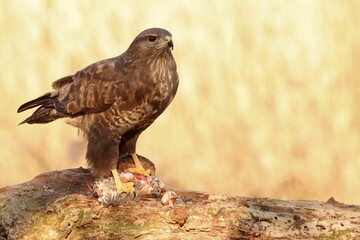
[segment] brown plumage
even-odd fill
[[[110,170],[115,168],[119,155],[134,154],[136,150],[136,143],[139,136],[166,108],[175,96],[179,81],[175,61],[172,55],[173,44],[170,32],[159,28],[152,28],[144,31],[139,34],[124,53],[116,57],[94,63],[72,75],[61,78],[52,84],[54,91],[47,93],[40,97],[26,103],[19,107],[18,112],[37,107],[36,111],[21,123],[47,123],[60,118],[68,118],[70,124],[79,128],[84,134],[88,141],[86,157],[94,176],[101,177],[108,174]]]

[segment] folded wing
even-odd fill
[[[21,112],[38,106],[36,111],[29,117],[19,124],[27,123],[31,124],[38,123],[47,123],[55,120],[59,118],[68,117],[72,118],[84,114],[102,112],[107,110],[113,103],[119,99],[119,94],[120,88],[123,84],[125,77],[121,71],[116,70],[116,64],[117,58],[112,58],[97,62],[79,71],[75,74],[64,77],[56,81],[52,84],[54,91],[45,94],[20,106],[17,112]]]

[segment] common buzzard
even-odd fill
[[[88,140],[86,158],[94,177],[103,177],[111,171],[114,177],[118,192],[124,191],[124,187],[120,183],[116,168],[119,156],[131,154],[137,169],[144,170],[136,154],[136,143],[139,136],[163,112],[173,99],[177,91],[179,80],[176,63],[172,54],[173,45],[172,36],[167,30],[159,28],[152,28],[143,31],[136,37],[125,52],[118,56],[97,62],[90,65],[72,75],[66,76],[52,83],[53,91],[45,94],[20,106],[17,112],[21,112],[31,108],[38,107],[32,115],[20,123],[37,124],[48,123],[60,118],[69,118],[68,123],[80,129]]]

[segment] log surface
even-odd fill
[[[154,198],[135,198],[116,207],[103,207],[92,194],[90,188],[94,180],[87,169],[79,168],[44,173],[27,182],[17,185],[0,188],[0,239],[360,239],[360,206],[346,205],[338,202],[331,198],[326,202],[312,201],[290,201],[262,198],[253,198],[218,195],[188,191],[175,190],[178,196],[173,209],[160,203],[160,199]]]

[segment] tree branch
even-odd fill
[[[218,195],[188,191],[176,191],[178,198],[173,208],[163,206],[158,198],[144,198],[136,197],[116,207],[103,207],[92,194],[90,187],[94,180],[88,169],[78,168],[40,174],[29,182],[0,189],[0,239],[154,239],[306,239],[360,239],[360,206],[340,204],[331,197],[327,202],[309,201],[291,201]]]

